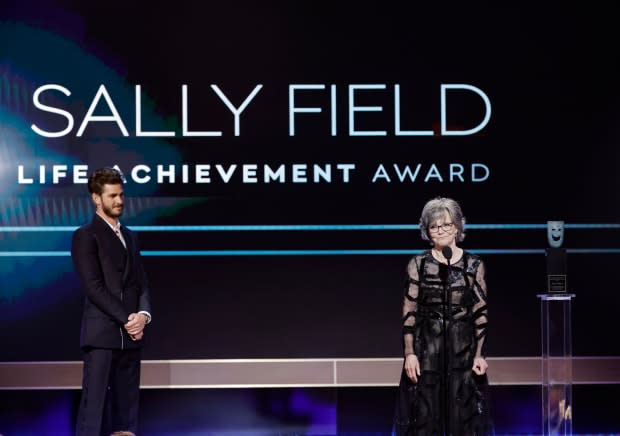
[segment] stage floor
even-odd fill
[[[300,435],[390,435],[396,387],[356,387],[352,388],[295,388],[193,389],[142,389],[140,435],[168,436],[197,435],[235,436]],[[12,391],[0,391],[0,434],[5,436],[22,435],[42,436],[49,435],[71,435],[80,394],[80,390],[32,390]],[[496,434],[540,434],[541,418],[540,404],[541,394],[540,387],[531,385],[517,386],[496,386],[491,387],[492,412]],[[573,426],[574,434],[620,434],[620,418],[617,411],[617,400],[620,396],[620,384],[607,385],[575,385],[573,389],[574,421]]]

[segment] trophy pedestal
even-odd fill
[[[572,354],[571,321],[571,303],[576,294],[556,293],[538,294],[541,304],[542,380],[542,435],[572,435]]]

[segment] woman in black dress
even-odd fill
[[[487,329],[487,293],[484,264],[478,256],[467,252],[456,245],[464,239],[465,220],[458,202],[448,198],[437,198],[425,203],[420,220],[420,227],[423,239],[430,241],[432,248],[412,258],[408,265],[408,276],[403,305],[403,342],[405,359],[399,387],[394,430],[397,435],[486,435],[491,433],[487,399],[488,383],[486,373],[488,365],[485,359],[485,340]]]

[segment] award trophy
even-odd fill
[[[566,249],[562,247],[564,236],[564,221],[547,221],[547,234],[549,246],[546,250],[547,268],[547,293],[567,292],[567,274]]]
[[[566,249],[562,247],[564,239],[564,221],[547,221],[547,234],[549,246],[545,251],[547,266],[547,286],[546,293],[538,295],[541,303],[542,365],[542,434],[552,436],[560,435],[565,436],[572,434],[572,371],[571,304],[575,295],[567,292],[567,274]]]

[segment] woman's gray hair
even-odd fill
[[[454,200],[449,198],[437,197],[427,202],[423,208],[419,223],[421,234],[423,240],[432,241],[429,234],[429,227],[439,219],[443,219],[446,212],[456,227],[457,231],[456,241],[460,242],[464,240],[465,236],[465,220],[460,205]]]

